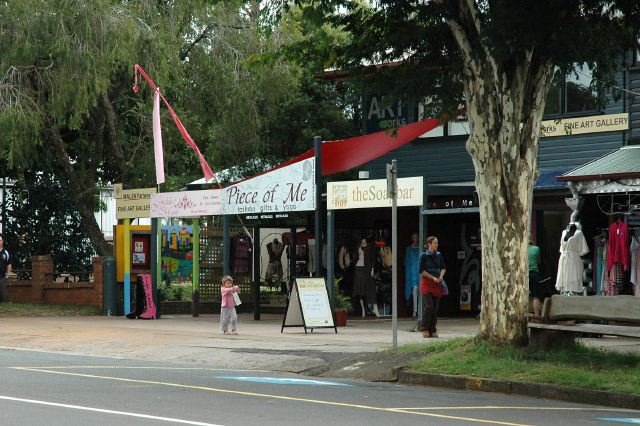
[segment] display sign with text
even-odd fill
[[[391,207],[392,199],[387,196],[387,182],[384,178],[375,180],[366,180],[335,182],[329,182],[327,185],[327,209],[331,210],[338,209],[371,208],[380,207]],[[423,177],[397,178],[397,204],[399,207],[408,206],[421,206],[423,203]]]
[[[151,198],[150,217],[165,217],[169,218],[188,217],[194,217],[216,215],[221,215],[222,211],[221,196],[222,190],[216,189],[209,190],[172,192],[152,194]]]
[[[276,213],[280,212],[309,211],[315,210],[315,164],[313,158],[300,161],[255,177],[231,186],[222,189],[222,204],[223,214]]]
[[[629,126],[629,117],[628,113],[621,113],[619,114],[600,115],[594,116],[580,117],[557,120],[546,120],[541,123],[540,133],[540,137],[564,136],[591,133],[628,130]]]
[[[151,194],[156,193],[156,188],[143,188],[139,189],[123,190],[122,189],[121,198],[116,198],[116,219],[146,218],[150,218],[150,208]]]
[[[306,329],[327,328],[333,328],[337,332],[333,319],[330,303],[324,278],[299,278],[295,279],[291,292],[281,331],[286,327],[304,327],[306,333]]]

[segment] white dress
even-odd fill
[[[569,237],[565,242],[566,229],[562,234],[560,245],[560,256],[556,284],[556,289],[561,292],[568,292],[583,293],[583,281],[582,279],[584,267],[581,257],[590,252],[586,240],[583,234],[580,230],[576,230],[573,236]]]

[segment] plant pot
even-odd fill
[[[346,326],[347,320],[347,314],[348,314],[347,310],[343,309],[336,309],[334,310],[335,318],[335,325],[339,327],[343,327]]]

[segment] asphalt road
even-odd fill
[[[404,386],[394,384],[310,378],[289,373],[274,373],[266,371],[222,369],[164,362],[108,358],[22,350],[0,349],[0,425],[103,425],[126,424],[144,425],[181,424],[204,425],[372,425],[466,425],[470,424],[541,425],[621,424],[598,419],[606,418],[635,419],[640,423],[640,411],[578,405],[548,400],[488,393]]]

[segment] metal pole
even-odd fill
[[[315,199],[315,235],[316,245],[315,243],[316,251],[315,256],[316,260],[315,271],[315,276],[319,278],[322,274],[322,243],[321,220],[322,190],[321,150],[322,140],[320,136],[315,136],[314,139],[315,167],[315,184],[316,188]]]
[[[192,266],[192,317],[199,317],[199,290],[200,268],[200,222],[199,218],[193,218],[192,225],[193,232],[192,249],[192,257],[193,261]]]
[[[230,275],[230,218],[228,215],[222,215],[223,239],[223,245],[222,243],[223,251],[223,275]]]
[[[333,210],[327,210],[327,285],[329,300],[332,301],[332,296],[334,280],[334,249],[335,242],[334,239],[334,218],[335,214]]]
[[[253,252],[253,261],[254,295],[254,320],[260,320],[261,313],[260,304],[261,300],[260,289],[260,280],[261,276],[260,265],[260,226],[258,225],[254,227]]]
[[[397,349],[397,322],[398,318],[397,313],[397,277],[398,273],[397,262],[397,254],[398,250],[397,239],[397,161],[394,159],[391,164],[391,173],[392,181],[391,185],[392,193],[392,247],[392,323],[393,337],[393,349]]]
[[[159,312],[158,293],[158,289],[160,286],[162,278],[161,271],[161,262],[159,238],[160,233],[159,218],[152,218],[151,221],[152,228],[151,235],[151,245],[150,249],[151,261],[152,291],[152,298],[156,308],[156,318],[159,318],[160,310]]]

